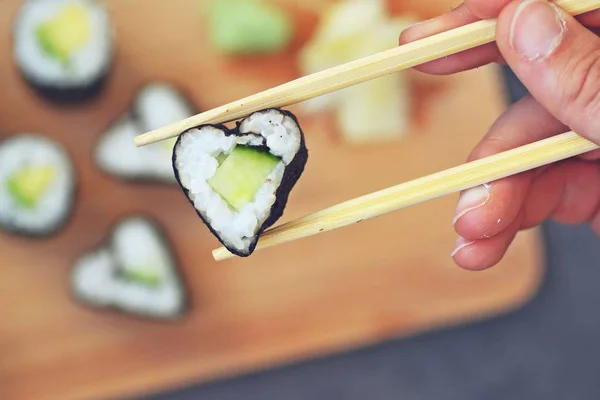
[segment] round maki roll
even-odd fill
[[[103,88],[112,63],[114,54],[112,29],[106,9],[95,0],[26,0],[18,14],[13,33],[15,62],[25,80],[44,97],[62,103],[71,103],[85,101],[97,96]]]
[[[222,125],[204,125],[185,131],[177,140],[173,154],[173,167],[179,184],[200,217],[222,244],[233,254],[246,257],[253,253],[260,234],[282,216],[290,193],[303,172],[308,156],[304,135],[295,117],[289,112],[276,109],[268,109],[251,115],[237,124],[233,131]]]
[[[110,238],[104,246],[83,256],[76,261],[72,276],[72,289],[79,300],[91,307],[101,309],[112,309],[142,317],[149,317],[161,319],[176,319],[181,317],[186,309],[186,293],[178,273],[176,263],[165,235],[156,221],[142,216],[133,216],[120,221],[111,233]]]
[[[40,135],[27,133],[14,136],[0,142],[0,225],[4,230],[17,234],[31,236],[46,236],[59,230],[66,222],[72,211],[76,177],[69,155],[62,146]]]
[[[175,183],[171,160],[175,138],[140,148],[134,146],[134,138],[144,133],[186,118],[196,113],[190,102],[182,92],[173,86],[165,83],[152,83],[143,87],[136,96],[132,110],[118,120],[100,139],[95,151],[96,161],[100,169],[109,174],[128,180],[160,181],[167,183]]]

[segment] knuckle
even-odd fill
[[[581,56],[573,59],[571,65],[567,65],[560,80],[565,83],[563,87],[564,92],[562,97],[565,101],[564,108],[569,116],[577,116],[577,118],[592,116],[597,116],[600,111],[600,48]]]

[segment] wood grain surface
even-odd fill
[[[64,143],[76,163],[79,189],[73,217],[61,233],[46,240],[29,240],[0,233],[0,317],[0,399],[94,399],[133,395],[216,379],[363,346],[391,338],[413,335],[426,330],[494,316],[517,308],[534,295],[544,270],[537,230],[521,234],[498,268],[475,274],[459,270],[449,258],[456,238],[451,225],[456,197],[451,196],[349,227],[257,253],[247,260],[234,259],[216,264],[210,251],[218,245],[176,186],[126,184],[98,171],[91,155],[98,136],[128,107],[138,87],[155,79],[183,86],[199,109],[205,110],[298,77],[296,53],[315,27],[320,1],[277,1],[295,11],[298,30],[293,47],[286,53],[260,59],[224,57],[209,47],[198,0],[151,1],[107,0],[118,37],[118,57],[106,91],[97,101],[82,107],[63,109],[42,102],[19,78],[12,62],[10,31],[20,0],[0,1],[0,139],[16,132],[35,131]],[[488,67],[448,77],[430,77],[413,73],[415,112],[407,141],[388,146],[348,147],[341,142],[330,116],[312,117],[298,113],[311,154],[304,176],[292,194],[283,222],[353,197],[463,163],[471,149],[505,107],[498,70]],[[87,308],[74,302],[67,282],[74,260],[100,243],[117,220],[132,213],[153,215],[166,229],[184,273],[193,303],[187,318],[179,323],[157,323]],[[394,11],[412,10],[424,19],[451,8],[448,1],[422,2],[414,0],[394,3]]]

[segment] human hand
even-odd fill
[[[469,161],[475,160],[571,130],[600,145],[600,38],[594,33],[600,25],[600,12],[591,12],[575,18],[545,0],[466,0],[459,7],[438,18],[414,25],[400,35],[400,45],[482,19],[498,18],[496,42],[422,65],[415,69],[432,74],[451,74],[495,62],[508,64],[531,94],[512,106],[498,119],[469,156]],[[501,260],[519,230],[531,228],[550,218],[566,224],[590,223],[595,232],[600,234],[600,158],[600,150],[582,156],[497,181],[483,187],[473,188],[462,193],[457,207],[454,225],[459,237],[453,257],[458,266],[471,270],[482,270],[493,266]]]

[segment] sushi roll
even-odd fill
[[[254,113],[238,123],[236,129],[230,130],[222,125],[203,125],[186,131],[178,137],[173,154],[173,167],[177,181],[199,216],[221,243],[233,254],[246,258],[253,253],[260,234],[282,216],[290,193],[304,171],[308,156],[304,135],[294,115],[274,108]]]
[[[24,133],[10,137],[0,142],[0,227],[11,233],[25,236],[42,237],[56,232],[65,225],[72,212],[76,179],[75,172],[69,154],[62,146],[39,134]]]
[[[22,76],[38,93],[49,100],[64,103],[83,102],[98,96],[104,86],[114,59],[114,37],[107,10],[95,0],[27,0],[20,9],[15,22],[13,33],[14,55],[16,64]]]
[[[71,279],[72,290],[76,298],[87,306],[97,309],[110,309],[146,318],[174,320],[181,318],[187,309],[187,295],[178,272],[176,262],[164,233],[156,221],[143,216],[133,216],[121,220],[112,231],[109,239],[104,246],[80,257],[75,263]]]
[[[143,87],[139,92],[136,97],[131,111],[122,116],[100,139],[95,151],[96,162],[100,169],[106,173],[124,180],[157,181],[174,184],[176,183],[172,168],[172,152],[176,139],[172,139],[155,144],[139,148],[134,145],[134,137],[152,130],[189,117],[196,112],[191,103],[182,92],[173,86],[165,83],[152,83]]]

